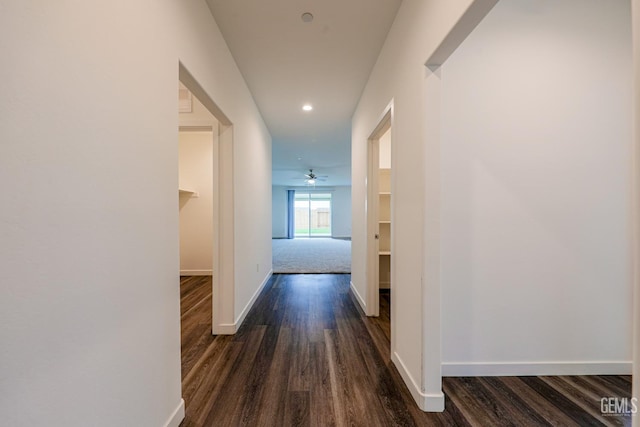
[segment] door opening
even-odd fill
[[[180,179],[179,204],[181,228],[180,275],[199,276],[210,276],[210,296],[207,302],[211,307],[209,328],[212,334],[235,334],[233,306],[234,285],[233,158],[233,125],[184,66],[179,63],[178,101],[179,147],[178,171]]]
[[[371,135],[368,142],[367,203],[367,316],[374,316],[390,315],[389,321],[393,318],[389,313],[391,309],[393,281],[393,238],[392,155],[392,107],[390,106]]]

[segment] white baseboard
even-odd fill
[[[233,335],[237,332],[245,318],[255,302],[257,298],[266,285],[273,274],[273,270],[270,270],[258,288],[254,293],[251,298],[237,318],[233,324],[219,324],[215,330],[215,335]]]
[[[167,422],[165,423],[165,427],[178,427],[182,421],[185,417],[185,404],[184,399],[181,399],[178,406],[169,418]]]
[[[215,331],[215,335],[234,335],[236,332],[236,325],[235,323],[233,324],[219,324]]]
[[[399,372],[416,403],[421,410],[427,412],[443,412],[445,408],[445,397],[443,392],[432,394],[427,394],[423,392],[421,388],[416,382],[397,353],[392,351],[392,360]]]
[[[270,270],[267,274],[258,288],[254,293],[251,298],[242,311],[236,319],[234,326],[234,334],[238,330],[258,297],[266,285],[273,274],[273,270]]]
[[[366,305],[362,297],[361,297],[352,281],[350,281],[350,288],[356,299],[365,313],[367,313],[366,306]]]
[[[490,362],[486,363],[472,362],[466,363],[454,362],[443,362],[442,369],[443,376],[455,377],[468,376],[541,376],[552,375],[556,376],[561,375],[630,375],[632,371],[632,361],[626,361],[590,362],[582,361],[570,361],[566,362],[506,362],[494,363]]]
[[[211,271],[213,270],[180,270],[180,276],[211,276],[213,272]]]

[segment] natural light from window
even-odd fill
[[[331,237],[331,193],[318,193],[300,192],[296,191],[294,204],[295,212],[295,238],[314,237]]]

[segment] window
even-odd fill
[[[316,193],[300,192],[296,191],[294,203],[295,211],[295,237],[331,237],[331,193]]]

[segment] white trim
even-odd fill
[[[184,399],[180,399],[180,402],[178,406],[171,415],[166,423],[165,422],[165,427],[178,427],[182,421],[185,417],[185,404]]]
[[[423,109],[422,114],[422,132],[423,142],[422,177],[424,184],[423,194],[422,249],[422,301],[421,338],[422,352],[421,391],[428,399],[424,407],[436,406],[444,408],[444,399],[440,404],[438,400],[442,394],[442,353],[441,256],[441,217],[442,212],[441,199],[441,129],[442,121],[440,116],[442,99],[440,73],[439,68],[480,22],[498,0],[474,0],[468,7],[437,48],[433,50],[425,62],[425,74],[422,86]],[[391,314],[397,312],[393,303],[396,299],[392,297]],[[393,342],[394,334],[392,330],[392,349],[396,349]],[[393,274],[390,281],[395,282]],[[394,253],[393,242],[391,250]],[[395,323],[392,318],[392,328]]]
[[[217,335],[232,335],[236,333],[240,327],[246,316],[252,307],[255,302],[257,298],[264,288],[273,274],[273,270],[270,270],[263,281],[259,287],[255,292],[234,323],[222,323],[217,326],[215,333]]]
[[[421,384],[423,392],[429,395],[442,395],[442,377],[441,366],[442,362],[441,269],[441,216],[442,212],[441,197],[441,177],[440,126],[441,84],[439,75],[425,69],[426,75],[422,86],[424,105],[423,138],[423,186],[422,239],[421,304],[422,308],[421,319],[421,351],[422,359]]]
[[[219,324],[217,328],[216,329],[215,335],[233,335],[237,332],[236,325],[235,323],[233,324]]]
[[[213,270],[180,270],[180,275],[183,276],[210,276],[213,274]]]
[[[267,274],[260,285],[242,311],[236,319],[234,326],[234,333],[239,329],[246,316],[258,297],[266,285],[273,274],[272,268]],[[219,325],[223,327],[227,325]]]
[[[443,412],[445,408],[445,398],[443,393],[425,394],[417,384],[398,354],[393,351],[391,359],[398,370],[419,408],[423,411],[428,412]]]
[[[474,376],[543,376],[550,375],[554,376],[569,375],[630,375],[632,370],[632,361],[600,361],[596,362],[586,361],[567,361],[565,362],[447,362],[442,364],[442,375],[451,377]]]
[[[356,299],[360,305],[363,311],[366,313],[366,305],[363,298],[361,296],[358,292],[353,282],[351,280],[350,282],[350,288]]]

